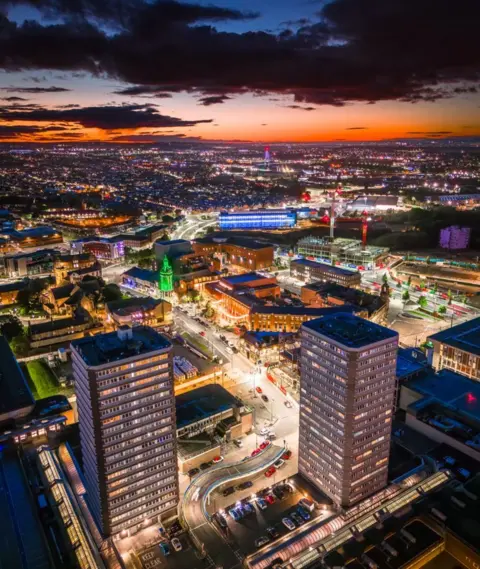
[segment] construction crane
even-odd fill
[[[369,218],[368,217],[368,213],[365,209],[362,213],[362,246],[365,250],[367,243],[368,223]]]
[[[340,175],[338,175],[337,180],[337,187],[333,190],[332,194],[332,198],[330,212],[330,239],[333,240],[334,238],[335,219],[336,209],[336,200],[337,194],[342,194],[342,185],[340,181]]]

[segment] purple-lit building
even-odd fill
[[[100,261],[112,261],[123,258],[125,254],[125,247],[123,238],[115,237],[90,237],[78,240],[71,243],[71,250],[72,254],[91,253]]]
[[[471,232],[470,228],[464,227],[455,226],[451,226],[441,230],[440,235],[439,244],[441,248],[454,250],[461,249],[465,249],[469,247],[470,233]]]

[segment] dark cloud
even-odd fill
[[[409,131],[405,133],[411,135],[433,136],[440,136],[452,134],[454,133],[451,131]]]
[[[23,136],[28,135],[35,135],[42,134],[48,132],[61,131],[65,131],[67,128],[60,126],[56,125],[52,125],[45,127],[29,125],[10,125],[0,124],[0,139],[12,139]]]
[[[184,91],[203,97],[226,96],[248,91],[257,95],[271,93],[290,96],[295,104],[342,106],[355,101],[370,103],[386,100],[396,100],[408,102],[429,101],[476,92],[474,85],[480,78],[480,45],[477,27],[480,20],[480,2],[476,0],[424,0],[332,0],[322,5],[316,22],[297,22],[295,29],[284,29],[277,33],[262,31],[239,33],[220,31],[209,23],[224,20],[245,20],[255,15],[216,6],[155,0],[23,0],[0,0],[0,8],[28,3],[57,23],[48,25],[30,21],[18,24],[0,15],[0,67],[9,70],[49,70],[87,72],[133,85],[139,95]]]
[[[207,96],[199,99],[199,104],[203,105],[204,106],[209,106],[218,104],[222,104],[226,101],[231,99],[232,98],[227,95],[210,95],[212,96]]]
[[[114,91],[113,90],[113,94],[123,95],[130,96],[149,96],[163,98],[168,98],[173,97],[171,93],[164,92],[156,87],[146,86],[131,86]],[[178,89],[181,91],[181,88]]]
[[[85,128],[97,128],[106,130],[117,129],[135,129],[146,127],[164,128],[194,126],[200,123],[211,123],[212,119],[192,120],[186,120],[161,114],[151,105],[130,105],[112,105],[63,109],[49,109],[42,107],[24,110],[8,107],[0,107],[0,121],[48,122],[63,121],[69,123],[75,123]]]
[[[367,127],[359,126],[357,127],[349,127],[344,130],[366,130],[369,128]]]
[[[71,91],[71,89],[53,86],[49,87],[18,87],[13,86],[9,87],[4,87],[0,88],[2,90],[8,92],[24,93],[35,94],[47,93],[66,92]]]
[[[148,143],[165,142],[171,142],[180,141],[185,142],[198,141],[203,140],[199,137],[194,137],[178,134],[180,135],[156,134],[147,134],[121,135],[111,138],[112,142]]]
[[[28,101],[28,99],[20,97],[14,96],[8,96],[10,97],[0,98],[0,100],[2,100],[8,102],[15,102],[24,101]]]
[[[283,105],[287,108],[299,110],[309,111],[313,111],[316,110],[316,107],[307,106],[307,107],[299,105],[293,104],[291,105]]]

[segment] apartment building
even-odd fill
[[[206,237],[197,239],[192,242],[193,251],[197,255],[208,257],[214,257],[221,261],[221,266],[227,265],[240,272],[262,270],[269,268],[273,265],[274,257],[274,249],[272,245],[247,238],[234,236],[232,237]]]
[[[133,328],[121,327],[115,332],[82,339],[72,343],[72,358],[75,381],[84,472],[90,508],[105,536],[122,537],[133,534],[158,521],[177,506],[179,493],[177,466],[175,402],[173,386],[172,346],[168,340],[151,328],[141,326]]]
[[[391,425],[396,383],[396,363],[398,343],[398,333],[353,315],[338,313],[308,322],[301,327],[301,372],[299,446],[299,472],[341,506],[349,506],[356,503],[386,486],[390,445]]]
[[[359,271],[353,271],[339,267],[306,259],[298,259],[291,262],[290,267],[290,272],[291,276],[307,282],[316,281],[324,281],[333,282],[345,286],[353,287],[361,285],[361,275]]]

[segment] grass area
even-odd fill
[[[195,347],[201,351],[207,356],[212,359],[213,355],[211,351],[206,344],[201,341],[198,339],[193,335],[187,332],[183,332],[182,331],[181,336]]]
[[[413,315],[418,316],[424,319],[433,321],[437,321],[437,318],[436,318],[431,314],[424,311],[418,310],[407,310],[408,313]]]
[[[52,372],[44,362],[40,360],[35,360],[24,363],[27,371],[27,379],[35,399],[40,399],[61,393],[63,391],[57,381],[57,380]]]

